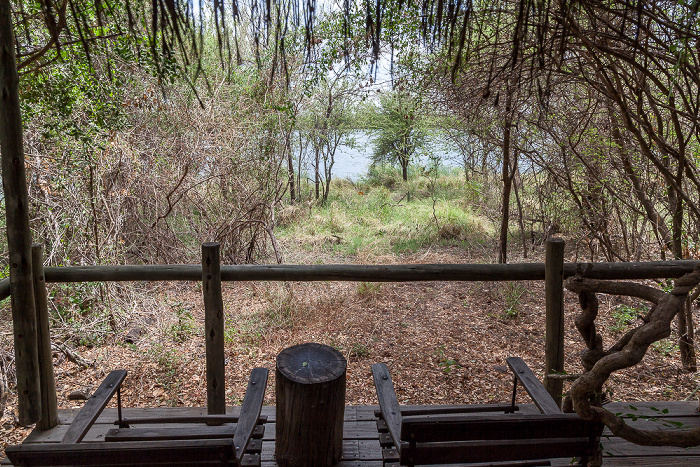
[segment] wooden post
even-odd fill
[[[220,262],[220,244],[216,242],[202,244],[202,282],[205,311],[207,399],[208,414],[226,414],[225,389],[224,323],[223,304],[221,285]]]
[[[279,467],[308,466],[318,467],[334,465],[341,459],[342,453],[347,361],[338,351],[328,346],[314,343],[308,343],[290,347],[282,351],[277,357],[276,376],[276,443],[275,458]]]
[[[46,288],[43,269],[43,245],[35,242],[32,246],[32,262],[34,294],[37,318],[37,343],[39,351],[39,361],[41,404],[41,418],[37,424],[38,429],[43,430],[49,429],[58,425],[57,400],[53,367],[47,298]]]
[[[2,155],[2,175],[10,269],[10,284],[17,383],[19,423],[24,426],[37,422],[41,416],[41,405],[35,307],[32,282],[31,257],[31,232],[29,222],[29,208],[23,146],[23,133],[18,88],[19,81],[15,59],[15,39],[13,35],[12,14],[9,1],[0,1],[0,151]]]
[[[563,386],[563,379],[548,379],[547,375],[554,372],[561,373],[564,369],[564,322],[563,299],[564,292],[563,283],[564,249],[565,243],[561,238],[551,238],[546,241],[545,275],[546,325],[545,370],[544,386],[555,401],[561,406]]]

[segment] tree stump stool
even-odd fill
[[[342,455],[343,427],[345,400],[347,362],[340,352],[328,346],[314,343],[307,343],[287,348],[278,355],[276,365],[276,462],[281,467],[300,467],[331,466],[339,461]]]

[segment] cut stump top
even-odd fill
[[[285,348],[277,357],[276,363],[278,371],[289,380],[302,384],[315,384],[333,381],[340,377],[346,372],[347,362],[341,353],[331,347],[316,343],[306,343]]]

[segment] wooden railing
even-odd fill
[[[33,256],[35,264],[35,292],[40,336],[48,336],[48,311],[45,298],[45,283],[136,281],[203,281],[204,287],[208,404],[209,413],[218,413],[224,408],[223,339],[224,329],[220,282],[225,281],[357,281],[380,282],[435,281],[500,281],[545,280],[546,322],[545,368],[548,374],[562,372],[564,359],[563,279],[577,275],[589,278],[609,280],[677,278],[692,271],[700,261],[631,262],[627,263],[563,263],[564,241],[550,238],[546,243],[546,263],[494,264],[420,264],[396,265],[219,265],[218,244],[206,244],[202,246],[203,265],[144,265],[57,267],[41,267],[41,245],[35,244],[34,249],[40,251]],[[50,395],[54,377],[52,365],[43,364],[40,371],[42,394],[18,394],[22,397],[42,399],[42,419],[39,426],[48,429],[56,418],[55,391]],[[557,401],[562,393],[563,380],[552,378],[544,381],[548,390]],[[0,281],[0,301],[10,296],[9,278]],[[17,377],[32,377],[32,371],[17,367]],[[40,338],[38,344],[50,353],[50,340]],[[15,328],[15,333],[23,332]]]
[[[221,281],[356,281],[379,282],[434,281],[498,281],[545,280],[545,263],[521,263],[517,264],[425,264],[389,265],[221,265]],[[202,265],[141,265],[44,267],[46,283],[150,281],[201,281]],[[611,280],[627,280],[676,278],[692,271],[700,261],[688,260],[617,263],[564,263],[564,279],[578,274],[588,278]],[[0,281],[0,301],[9,297],[9,277]]]

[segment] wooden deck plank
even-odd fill
[[[338,467],[381,467],[381,449],[376,428],[375,405],[347,406],[345,413],[344,436],[344,459]],[[667,447],[641,447],[615,437],[601,439],[606,454],[604,465],[620,466],[691,465],[700,465],[700,447],[687,449]],[[676,429],[663,421],[682,423],[686,427],[700,426],[700,414],[696,411],[697,401],[681,402],[610,403],[605,407],[615,413],[629,414],[628,423],[636,427],[667,430]],[[124,408],[124,417],[187,416],[206,414],[206,408]],[[59,410],[60,425],[50,430],[32,433],[25,442],[59,442],[67,430],[68,425],[79,409]],[[266,467],[274,467],[275,406],[264,406],[260,414],[268,416],[263,444],[262,465]],[[82,442],[101,442],[108,429],[116,428],[113,423],[117,418],[116,409],[107,408]],[[520,413],[540,413],[533,404],[520,404]],[[227,408],[227,414],[238,415],[239,407]],[[555,461],[552,465],[569,465],[565,462]],[[144,424],[138,428],[147,428],[152,425]],[[176,425],[185,429],[187,424]],[[660,413],[667,408],[669,413]]]
[[[696,416],[700,415],[697,410],[698,405],[698,401],[662,401],[658,402],[618,402],[606,404],[605,408],[613,413],[632,414],[639,416]],[[670,414],[661,414],[660,411],[664,409],[668,409]]]
[[[343,439],[343,450],[342,459],[348,461],[350,460],[355,461],[363,460],[361,461],[382,460],[382,455],[381,448],[378,441],[363,440]],[[264,462],[274,461],[274,443],[263,441],[263,446],[260,459]]]
[[[668,446],[639,446],[617,437],[612,437],[608,439],[602,439],[604,457],[628,457],[647,456],[651,457],[664,456],[679,456],[683,455],[692,456],[700,456],[700,447],[688,448],[683,448]]]
[[[344,421],[343,434],[344,439],[372,439],[376,437],[378,440],[378,434],[376,428],[376,418],[375,421]],[[266,423],[265,435],[263,439],[265,441],[273,441],[276,430],[276,423]]]

